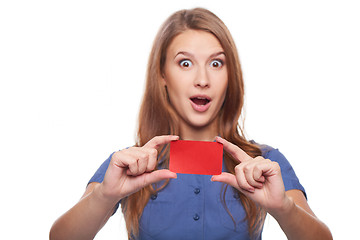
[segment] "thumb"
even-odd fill
[[[143,181],[144,187],[151,184],[164,180],[171,178],[177,178],[177,174],[166,169],[161,169],[163,170],[157,170],[150,173],[144,173],[142,176],[144,177]]]
[[[219,175],[216,175],[212,176],[211,181],[217,182],[221,182],[229,185],[241,191],[236,178],[233,174],[225,172],[223,172]]]

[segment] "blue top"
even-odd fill
[[[223,183],[210,181],[211,176],[207,175],[177,174],[177,179],[171,179],[166,187],[155,195],[152,195],[149,201],[145,207],[140,222],[139,235],[138,239],[144,240],[157,239],[157,240],[166,239],[250,239],[247,222],[243,220],[246,214],[237,194],[232,187],[228,187],[225,196],[226,204],[236,222],[236,226],[231,217],[226,210],[221,200],[222,187]],[[292,167],[286,158],[276,149],[263,145],[261,148],[263,157],[279,163],[284,184],[285,190],[298,189],[306,195],[304,188],[300,183]],[[99,168],[89,182],[102,182],[110,161],[112,154]],[[261,239],[261,234],[254,239]],[[222,171],[227,171],[224,167]]]

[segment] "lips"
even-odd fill
[[[210,106],[211,100],[211,98],[205,95],[196,95],[198,96],[194,96],[190,97],[191,103],[192,106],[195,111],[202,112],[206,111]]]

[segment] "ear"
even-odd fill
[[[161,82],[164,87],[166,87],[167,84],[165,75],[162,71],[161,76]]]

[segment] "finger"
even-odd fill
[[[134,176],[139,174],[138,167],[138,163],[137,159],[131,156],[127,159],[126,158],[127,164],[127,174],[130,175],[134,175]]]
[[[137,174],[141,174],[145,172],[147,170],[148,160],[149,162],[149,157],[148,153],[144,152],[140,152],[142,153],[139,153],[139,157],[137,158],[137,162],[138,170]]]
[[[144,148],[144,150],[148,155],[148,159],[145,171],[148,172],[150,172],[154,170],[157,164],[157,159],[158,151],[154,148]]]
[[[254,187],[250,185],[245,174],[243,167],[241,164],[240,164],[235,167],[235,174],[237,182],[240,188],[244,190],[249,192],[253,192],[255,191]]]
[[[243,166],[243,169],[246,180],[249,184],[250,185],[255,188],[260,188],[264,185],[262,183],[257,180],[262,176],[262,171],[255,165],[258,163],[254,162],[248,162],[246,163],[250,163]]]
[[[136,172],[137,164],[137,159],[132,155],[128,149],[120,151],[119,151],[113,154],[112,159],[113,164],[118,167],[128,169],[132,168],[131,169]]]
[[[154,148],[156,149],[162,145],[166,144],[179,139],[179,136],[171,135],[165,135],[161,136],[157,136],[153,138],[144,145],[144,147]]]
[[[269,160],[267,160],[260,156],[254,158],[254,162],[255,162],[258,164],[254,167],[253,172],[253,176],[254,180],[258,182],[263,183],[265,182],[265,176],[263,174],[263,166],[261,165],[265,164],[263,163],[268,164]]]
[[[254,180],[260,183],[264,183],[265,181],[265,177],[263,175],[263,171],[257,167],[255,167],[253,172],[253,176]]]
[[[244,162],[249,160],[252,159],[248,154],[237,146],[224,139],[220,137],[216,137],[216,141],[222,144],[223,144],[224,149],[236,159],[240,162]]]
[[[281,176],[281,170],[279,164],[268,159],[264,159],[257,165],[257,169],[258,168],[260,172],[261,170],[261,175],[265,178],[267,178],[276,175],[280,174]],[[256,157],[259,158],[261,157]],[[261,181],[260,179],[259,181]]]
[[[130,175],[139,175],[145,172],[147,168],[147,166],[149,159],[149,154],[144,149],[136,147],[128,149],[125,151],[124,149],[124,156],[127,156],[127,158],[124,157],[123,160],[124,164],[128,163],[128,167],[127,174]]]

